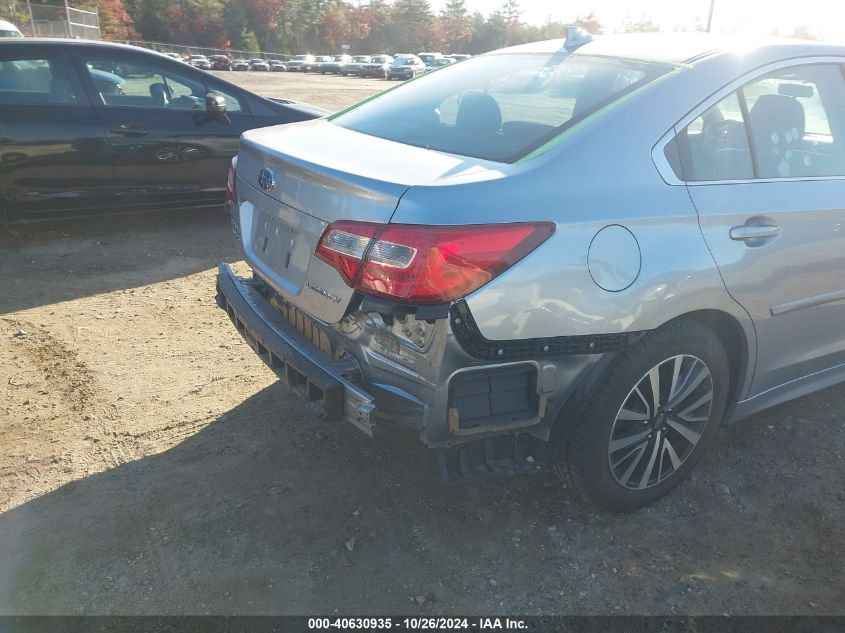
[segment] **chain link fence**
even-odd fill
[[[57,37],[77,39],[90,39],[97,40],[101,39],[99,17],[97,12],[78,9],[71,6],[66,2],[60,5],[35,4],[28,2],[6,1],[0,0],[0,18],[9,20],[16,25],[25,36],[34,37]]]
[[[26,37],[49,37],[100,40],[101,36],[98,12],[74,8],[67,3],[51,5],[23,2],[16,0],[0,0],[0,19],[8,20],[15,24]],[[192,46],[146,41],[125,41],[125,43],[164,53],[175,53],[186,59],[191,55],[225,55],[231,58],[241,58],[246,59],[261,58],[267,60],[289,61],[291,55],[266,51],[253,51]]]

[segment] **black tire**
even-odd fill
[[[590,392],[565,446],[556,470],[559,476],[574,487],[586,501],[612,511],[631,511],[652,503],[667,494],[688,476],[712,442],[724,414],[730,387],[730,371],[728,359],[722,342],[712,330],[692,319],[678,319],[655,331],[649,332],[615,358]],[[704,419],[690,423],[676,416],[690,415],[688,411],[673,411],[669,396],[657,396],[658,403],[652,403],[653,393],[650,371],[657,367],[657,392],[665,394],[679,381],[673,378],[669,380],[678,358],[689,368],[690,386],[695,380],[696,361],[703,364],[709,375],[695,389],[713,391],[705,416],[703,409],[707,402],[691,412]],[[638,399],[643,402],[643,416],[649,416],[648,422],[630,414]],[[707,397],[707,391],[694,391],[685,396],[695,402]],[[624,443],[647,432],[648,437],[629,444]],[[672,440],[686,451],[682,456],[672,445]],[[679,382],[676,395],[680,396],[685,391]],[[669,474],[661,479],[664,463]],[[627,455],[631,446],[627,462],[619,456]],[[642,429],[632,427],[643,423]],[[613,448],[623,443],[625,448]]]

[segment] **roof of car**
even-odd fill
[[[155,54],[167,57],[164,53],[132,45],[96,40],[79,39],[57,38],[28,38],[0,38],[0,46],[16,46],[20,47],[43,46],[55,46],[59,47],[72,46],[119,49],[129,51],[144,51],[151,54]]]
[[[751,38],[744,36],[681,32],[667,33],[642,33],[599,36],[577,48],[576,53],[580,55],[594,55],[677,65],[688,64],[720,54],[733,54],[766,49],[773,58],[824,55],[845,55],[845,46],[822,42],[781,38]],[[564,50],[565,39],[555,39],[527,44],[494,51],[493,54],[504,52],[551,53]]]

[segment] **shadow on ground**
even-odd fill
[[[237,243],[228,228],[228,216],[216,209],[194,210],[101,216],[15,225],[0,231],[0,268],[3,272],[0,288],[0,315],[30,308],[117,290],[136,287],[185,276],[216,266],[219,262],[238,260]]]
[[[691,481],[659,505],[629,516],[594,512],[545,475],[445,488],[436,479],[433,456],[414,437],[389,429],[371,441],[350,426],[316,421],[286,388],[276,384],[260,392],[170,450],[73,482],[0,516],[0,613],[311,613],[551,613],[842,613],[845,605],[842,547],[845,537],[841,493],[843,437],[839,414],[827,406],[845,400],[845,389],[827,391],[821,405],[807,399],[756,418],[738,432],[723,436]],[[714,495],[713,481],[727,482],[732,494]]]

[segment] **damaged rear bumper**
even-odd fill
[[[225,311],[237,329],[258,355],[280,379],[304,398],[316,414],[328,420],[347,420],[369,435],[373,435],[375,403],[373,397],[343,376],[351,368],[348,362],[334,361],[314,351],[310,342],[276,311],[249,281],[236,277],[229,264],[221,264],[218,269],[217,286],[217,303]]]
[[[328,420],[346,420],[371,436],[382,422],[414,430],[426,446],[436,449],[441,477],[450,482],[548,470],[554,462],[552,426],[567,415],[563,408],[591,384],[590,376],[610,355],[595,352],[594,348],[550,350],[548,357],[539,358],[522,346],[512,350],[497,343],[488,355],[484,345],[467,338],[467,325],[472,325],[471,315],[455,307],[441,316],[381,313],[377,306],[363,306],[334,325],[316,322],[277,294],[259,275],[252,279],[237,278],[228,264],[220,264],[217,281],[217,302],[252,348],[279,378],[306,399],[314,412]]]

